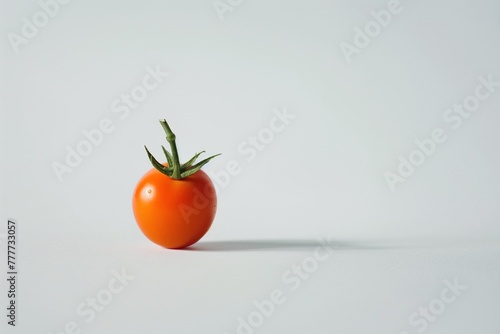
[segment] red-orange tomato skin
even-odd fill
[[[217,205],[216,192],[212,182],[206,173],[201,170],[181,180],[172,179],[153,168],[140,179],[133,194],[133,211],[137,224],[146,237],[153,242],[166,248],[177,249],[188,247],[202,238],[210,228],[215,216]]]

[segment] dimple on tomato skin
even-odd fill
[[[183,179],[178,180],[170,178],[153,168],[144,175],[137,184],[133,196],[133,210],[136,221],[143,234],[153,242],[161,246],[172,249],[178,249],[187,247],[195,243],[205,235],[211,226],[217,210],[217,199],[214,185],[206,173],[201,170]]]

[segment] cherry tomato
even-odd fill
[[[133,209],[135,218],[141,230],[150,240],[159,245],[169,248],[184,248],[195,243],[203,237],[209,229],[215,217],[217,202],[214,185],[206,173],[201,171],[181,180],[176,180],[168,177],[153,168],[142,177],[138,183],[133,196]]]
[[[172,154],[163,147],[168,163],[159,163],[146,148],[147,154],[154,168],[148,171],[139,181],[133,194],[132,205],[135,219],[141,231],[153,242],[164,247],[174,249],[185,248],[195,243],[205,235],[211,226],[215,216],[217,207],[216,191],[212,182],[207,174],[200,169],[215,156],[206,159],[194,165],[193,164],[196,159],[202,152],[197,154],[182,166],[179,162],[174,136],[165,120],[160,120],[171,146]]]

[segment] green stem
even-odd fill
[[[175,135],[170,128],[166,120],[162,119],[160,122],[166,134],[166,138],[170,145],[172,153],[173,159],[173,166],[169,166],[169,167],[173,167],[173,171],[172,178],[177,180],[181,179],[181,167],[178,154],[176,143],[176,137]]]

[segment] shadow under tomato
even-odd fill
[[[400,243],[377,241],[334,241],[304,240],[226,240],[224,241],[201,241],[184,249],[187,251],[296,251],[313,250],[317,247],[323,244],[335,250],[379,250],[399,248],[407,248],[407,246]]]

